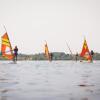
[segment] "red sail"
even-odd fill
[[[82,51],[80,55],[80,56],[85,58],[87,60],[91,61],[92,59],[91,55],[89,51],[88,46],[85,38],[84,41]]]
[[[13,54],[11,45],[7,32],[0,38],[2,38],[1,51],[3,57],[10,60],[13,59],[14,55]]]

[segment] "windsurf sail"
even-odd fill
[[[86,39],[84,39],[84,41],[82,49],[80,56],[84,58],[84,59],[88,61],[92,61],[92,57],[89,51],[89,50]]]
[[[51,58],[48,47],[47,43],[46,41],[45,48],[45,55],[48,60],[51,61]]]
[[[12,49],[12,47],[8,36],[7,31],[1,38],[2,43],[1,46],[1,51],[2,57],[3,57],[9,60],[13,60],[14,56]]]

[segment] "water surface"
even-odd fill
[[[53,62],[45,61],[18,61],[17,65],[7,61],[0,61],[0,100],[99,100],[100,96],[100,61],[96,61],[93,63],[86,63],[70,61],[51,61]]]

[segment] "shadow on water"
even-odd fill
[[[84,87],[91,87],[95,85],[82,84],[81,84],[77,86]]]
[[[84,98],[80,99],[82,100],[90,100],[86,97]]]
[[[0,100],[7,100],[7,96],[5,96],[6,92],[8,91],[6,90],[0,90]]]
[[[9,89],[0,89],[0,100],[8,100],[9,96],[7,96],[7,92],[8,94],[9,92],[14,90]]]

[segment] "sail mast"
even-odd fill
[[[66,43],[68,48],[71,54],[72,58],[73,59],[74,59],[73,54],[67,42]]]
[[[67,45],[67,46],[71,54],[72,56],[73,54],[67,42],[66,41]]]

